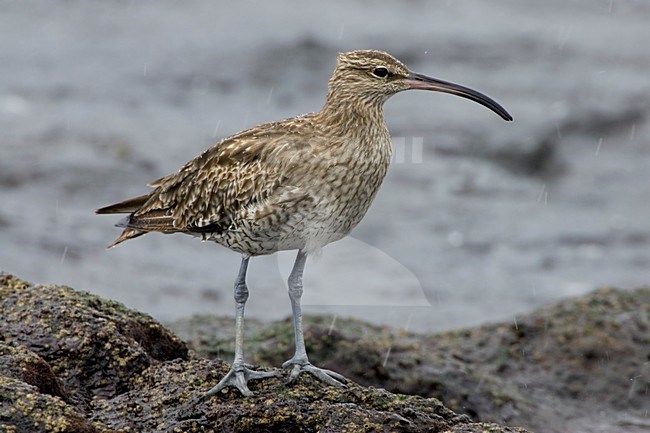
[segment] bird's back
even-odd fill
[[[177,172],[150,183],[155,189],[149,194],[100,209],[97,213],[130,213],[123,224],[126,228],[113,245],[152,231],[167,233],[182,232],[213,240],[245,255],[260,255],[288,249],[315,250],[348,234],[365,214],[381,183],[390,161],[390,139],[382,121],[372,134],[347,133],[322,121],[316,113],[266,124],[226,138],[186,164]]]

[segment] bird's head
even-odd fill
[[[491,98],[475,90],[456,84],[436,79],[412,72],[400,61],[386,52],[373,50],[358,50],[339,54],[337,64],[329,84],[328,102],[341,102],[345,100],[358,104],[381,105],[386,99],[399,92],[411,89],[419,89],[449,93],[469,99],[487,107],[507,121],[513,120],[511,116],[504,108]]]

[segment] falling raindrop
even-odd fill
[[[344,23],[341,23],[341,25],[339,29],[338,39],[340,40],[342,39],[345,25]]]
[[[598,156],[603,142],[603,137],[599,138],[598,144],[595,153],[595,155]]]
[[[334,315],[328,331],[328,336],[331,335],[331,334],[333,330],[337,319],[337,315]]]
[[[384,358],[382,365],[384,368],[387,364],[387,362],[391,352],[392,348],[392,346],[389,346],[389,347]]]
[[[221,121],[222,120],[218,120],[218,121],[214,129],[212,136],[213,139],[216,138],[217,134]]]
[[[412,312],[408,317],[406,326],[404,327],[404,331],[408,331],[410,328],[413,316]]]
[[[60,260],[60,262],[61,266],[64,262],[66,258],[68,250],[68,246],[65,246]]]
[[[637,380],[639,378],[643,376],[641,375],[640,375],[630,378],[631,384],[630,383],[630,388],[628,392],[628,399],[629,399],[633,398],[635,390],[636,390]]]
[[[266,99],[266,103],[267,105],[270,104],[272,96],[274,91],[274,87],[271,87],[269,91],[268,95]]]

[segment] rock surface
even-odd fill
[[[482,327],[429,335],[402,332],[357,321],[330,317],[307,317],[306,322],[306,342],[310,358],[314,363],[339,372],[360,384],[378,386],[394,392],[440,399],[447,407],[481,421],[523,426],[539,432],[650,432],[650,288],[641,288],[634,291],[603,289],[581,298],[561,302],[517,319],[511,323],[491,324]],[[175,322],[171,327],[201,356],[231,359],[233,347],[232,320],[199,316]],[[270,324],[248,321],[247,353],[252,361],[266,365],[278,365],[290,356],[292,348],[292,332],[290,320]]]
[[[10,432],[208,432],[216,431],[247,432],[522,432],[526,430],[473,421],[466,415],[459,415],[444,406],[437,399],[396,394],[380,389],[349,383],[347,388],[324,386],[308,377],[301,377],[295,385],[285,386],[286,376],[251,383],[255,397],[243,398],[234,390],[227,390],[218,397],[202,401],[199,397],[227,371],[229,365],[222,361],[213,362],[193,355],[179,338],[148,316],[128,309],[120,304],[62,286],[32,285],[9,275],[1,275],[0,280],[0,411],[0,430]],[[269,359],[287,353],[289,337],[285,323],[276,323],[264,334],[258,334],[256,348]],[[314,354],[323,359],[327,350],[339,354],[352,343],[338,334],[310,336],[321,349]],[[379,353],[367,341],[367,355],[354,361],[359,367]],[[366,364],[372,367],[366,382],[377,376],[375,364]],[[349,355],[364,353],[362,347]],[[359,331],[368,325],[356,324]],[[343,348],[336,348],[334,344],[343,343]],[[211,346],[219,350],[221,343]]]

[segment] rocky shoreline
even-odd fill
[[[478,421],[523,426],[537,432],[650,432],[650,287],[629,291],[610,288],[601,289],[583,297],[566,300],[517,318],[512,323],[499,323],[435,334],[418,334],[368,324],[363,322],[322,316],[308,318],[306,339],[310,356],[314,362],[339,372],[359,384],[382,387],[391,392],[439,399],[454,412],[466,414]],[[232,349],[231,319],[216,320],[206,316],[177,321],[170,327],[201,356],[230,358]],[[247,335],[248,353],[257,364],[278,365],[291,354],[291,321],[270,323],[253,322]]]
[[[516,424],[538,432],[583,431],[648,431],[648,407],[650,327],[650,288],[627,291],[606,289],[516,318],[516,323],[488,325],[478,328],[428,335],[410,333],[347,319],[319,316],[306,317],[306,337],[312,361],[345,374],[351,381],[346,389],[324,386],[305,375],[295,385],[285,386],[287,375],[251,383],[256,396],[243,399],[232,389],[215,398],[202,401],[198,398],[228,370],[228,363],[214,358],[230,360],[232,348],[232,319],[198,316],[170,324],[171,331],[150,317],[115,302],[63,286],[34,285],[3,273],[0,286],[0,430],[10,432],[182,432],[223,431],[246,432],[412,432],[439,431],[462,432],[526,432]],[[250,320],[247,338],[248,360],[265,368],[276,367],[290,355],[292,329],[289,321],[266,323]]]

